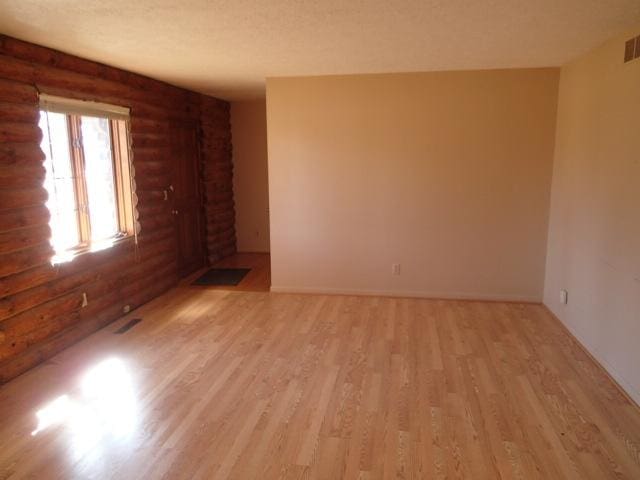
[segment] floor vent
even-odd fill
[[[635,59],[640,58],[640,35],[636,37],[627,41],[625,44],[624,62],[626,63]]]
[[[114,332],[116,334],[123,334],[132,328],[137,324],[143,320],[140,318],[135,318],[131,320]]]

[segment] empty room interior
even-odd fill
[[[640,2],[636,0],[362,0],[138,1],[0,0],[0,479],[640,479]]]

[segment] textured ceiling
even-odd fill
[[[553,66],[561,65],[640,21],[640,0],[235,0],[0,0],[0,32],[66,52],[150,76],[177,85],[229,99],[255,98],[264,95],[264,77],[283,76]]]

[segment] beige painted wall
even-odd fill
[[[269,208],[267,162],[266,105],[264,100],[251,101],[231,102],[231,116],[234,170],[234,194],[236,213],[236,225],[237,247],[239,252],[269,252]]]
[[[508,70],[267,79],[267,101],[271,222],[272,291],[341,292],[445,297],[542,300],[559,70],[555,69]],[[401,264],[401,275],[391,275],[393,263]]]
[[[563,68],[561,74],[555,159],[544,301],[552,310],[636,400],[640,402],[640,270],[640,128],[640,59],[623,64],[624,41],[640,33],[640,25],[636,29],[609,42],[582,58]],[[561,288],[569,292],[569,303],[563,306],[558,299]]]

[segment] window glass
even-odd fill
[[[67,116],[63,114],[43,111],[40,116],[39,126],[43,134],[41,148],[46,157],[44,164],[46,169],[45,187],[48,193],[47,207],[50,213],[50,226],[52,233],[51,243],[57,253],[79,245],[80,241],[78,226],[78,213],[70,151]]]
[[[114,183],[113,161],[109,120],[105,118],[88,117],[82,116],[81,121],[82,144],[84,153],[85,171],[91,229],[91,241],[95,242],[111,238],[119,232],[116,193]]]

